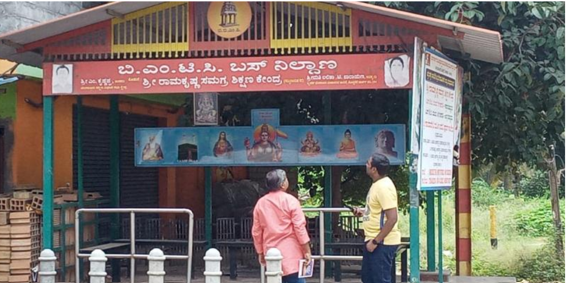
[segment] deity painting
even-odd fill
[[[340,143],[339,150],[339,151],[336,155],[338,158],[343,159],[354,159],[358,158],[358,154],[356,148],[356,143],[352,138],[352,134],[351,132],[348,128],[344,133],[344,137]]]
[[[164,158],[162,149],[160,144],[161,142],[161,133],[159,137],[157,137],[157,134],[152,134],[148,137],[148,141],[145,145],[142,151],[142,160],[145,161],[158,161],[163,159]]]
[[[218,125],[218,112],[217,108],[218,104],[218,97],[216,93],[196,93],[194,96],[194,105],[195,109],[194,114],[194,119],[195,125]]]
[[[178,144],[178,158],[177,156],[178,161],[183,162],[193,162],[198,160],[198,148],[196,139],[195,135],[191,136],[185,135],[184,134]]]
[[[321,147],[319,144],[319,140],[315,139],[313,133],[310,131],[308,131],[305,138],[301,142],[300,154],[304,156],[311,157],[319,155],[321,152]]]
[[[395,143],[395,136],[393,132],[388,130],[382,130],[375,136],[375,140],[376,152],[384,155],[388,157],[389,159],[394,158],[398,158],[398,152],[394,151]]]
[[[410,57],[406,55],[402,55],[389,59],[385,61],[385,71],[384,75],[385,83],[388,87],[403,87],[409,84],[410,80],[410,73],[409,69]]]
[[[252,145],[248,137],[246,138],[244,143],[246,150],[247,160],[257,162],[278,162],[282,161],[282,146],[276,141],[276,137],[288,138],[286,134],[267,124],[262,124],[256,128],[253,134],[254,142]]]
[[[222,131],[219,134],[218,138],[213,148],[213,155],[218,158],[230,158],[232,157],[233,147],[229,141],[228,141],[226,132]]]

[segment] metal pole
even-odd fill
[[[419,194],[417,186],[417,173],[411,170],[409,178],[409,198],[410,208],[409,212],[410,222],[410,283],[420,283],[420,243],[419,214]],[[409,93],[409,109],[413,109],[412,104],[412,89]],[[412,123],[409,123],[409,137],[413,132]],[[409,121],[411,121],[412,111],[409,111]],[[413,164],[413,157],[411,157],[410,164]],[[409,145],[411,140],[409,139]]]
[[[324,166],[324,207],[332,207],[333,197],[332,170],[332,166]],[[332,121],[331,117],[332,113],[330,92],[325,92],[323,96],[324,112],[324,121],[326,125],[331,125]],[[331,243],[332,239],[332,235],[333,231],[332,226],[333,217],[331,215],[327,215],[325,222],[325,243]],[[327,276],[331,276],[331,264],[327,269],[325,273]],[[330,248],[325,252],[331,253]],[[324,234],[320,234],[323,236]]]
[[[43,99],[43,210],[42,208],[43,214],[43,249],[53,249],[53,166],[53,96],[45,96]]]
[[[135,260],[134,255],[136,254],[135,247],[136,242],[135,223],[135,218],[136,220],[135,212],[131,211],[130,214],[130,253],[132,257],[131,256],[130,263],[130,282],[133,283],[135,282]]]
[[[439,191],[438,192],[438,235],[439,239],[438,248],[438,277],[439,283],[443,283],[444,282],[443,277],[443,244],[442,246],[443,240],[443,227],[442,222],[443,218],[442,207],[442,199],[443,191],[441,190]]]
[[[110,98],[110,114],[109,118],[110,124],[110,182],[110,206],[117,209],[120,205],[120,168],[119,164],[120,160],[119,155],[119,137],[120,133],[119,122],[119,103],[118,96],[112,95]],[[111,215],[111,223],[110,227],[111,239],[118,239],[120,236],[120,228],[121,222],[119,214]],[[111,274],[112,274],[113,281],[120,280],[120,264],[118,260],[113,260],[111,264],[112,268]]]
[[[321,259],[320,257],[320,278],[319,283],[324,283],[325,275],[325,258],[324,260],[325,252],[325,241],[324,232],[325,234],[324,227],[325,222],[324,219],[324,215],[325,215],[323,210],[320,210],[319,215],[319,241],[320,247],[319,247]]]
[[[210,167],[204,167],[205,175],[205,235],[207,243],[206,247],[208,249],[212,248],[213,244],[212,228],[213,224],[212,213],[212,176]]]
[[[194,222],[194,217],[193,213],[190,211],[188,213],[189,220],[188,243],[188,252],[187,257],[188,255],[187,276],[187,283],[191,281],[192,274],[193,254],[193,242]]]
[[[84,208],[84,189],[83,174],[84,176],[83,167],[83,141],[83,129],[82,114],[83,110],[82,103],[82,96],[77,96],[77,104],[76,108],[77,114],[77,118],[76,122],[77,126],[77,173],[78,197],[77,195],[78,203],[78,208]],[[79,238],[74,238],[79,242],[80,246],[83,246],[84,237],[82,219],[81,215],[79,215]],[[83,278],[83,259],[79,258],[76,258],[77,265],[79,266],[79,278]]]
[[[110,142],[110,172],[111,176],[110,183],[110,199],[111,207],[116,208],[120,207],[120,169],[119,164],[120,160],[119,155],[120,148],[119,150],[120,143],[119,138],[120,133],[119,122],[119,102],[117,96],[115,95],[110,96],[110,133],[111,137]],[[111,235],[112,239],[116,239],[120,237],[120,219],[118,215],[112,215],[113,223],[111,226]]]
[[[435,195],[434,191],[427,191],[426,193],[427,197],[426,201],[427,201],[426,213],[427,213],[426,217],[427,223],[427,271],[435,271],[436,267],[436,255],[435,250],[436,252],[435,231]]]

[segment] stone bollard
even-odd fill
[[[151,250],[148,256],[148,261],[149,269],[147,273],[148,277],[148,283],[164,283],[166,273],[164,269],[164,263],[166,258],[162,250],[156,248]]]
[[[39,283],[55,283],[55,275],[56,277],[55,264],[57,259],[53,251],[49,249],[44,249],[41,253],[39,259],[40,264],[39,265]]]
[[[267,283],[282,283],[282,275],[281,262],[283,258],[280,251],[276,248],[272,248],[268,250],[268,251],[265,257],[266,263],[266,272],[265,272],[267,279]]]
[[[105,253],[99,249],[95,249],[91,254],[89,258],[90,266],[90,271],[88,275],[90,276],[90,283],[105,283],[106,277],[107,276],[106,269],[106,263],[107,259]]]
[[[204,257],[205,265],[205,269],[204,273],[205,279],[205,283],[220,283],[222,274],[221,269],[221,262],[222,258],[219,251],[214,248],[210,248],[206,253]]]

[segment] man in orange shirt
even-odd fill
[[[266,184],[268,191],[266,195],[259,199],[254,209],[252,233],[255,248],[259,257],[259,261],[261,265],[265,265],[265,254],[271,248],[277,248],[283,255],[282,268],[283,274],[282,283],[305,283],[305,279],[298,278],[299,266],[299,261],[304,258],[308,264],[311,260],[311,252],[309,244],[310,240],[306,227],[306,222],[304,214],[301,208],[299,200],[286,192],[289,186],[285,171],[278,169],[266,173]]]

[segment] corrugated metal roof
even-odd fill
[[[42,63],[42,55],[31,52],[17,53],[16,49],[18,45],[23,45],[69,31],[113,18],[107,11],[111,10],[119,14],[126,14],[164,2],[115,2],[76,13],[24,29],[5,34],[0,36],[0,57],[17,62],[39,67]],[[498,32],[451,22],[429,17],[355,1],[324,1],[333,4],[340,4],[346,7],[397,18],[442,28],[457,32],[464,32],[464,39],[459,39],[442,36],[438,37],[440,44],[445,48],[468,54],[473,59],[494,63],[499,63],[503,61],[503,55],[501,37]]]
[[[449,49],[468,54],[473,59],[494,63],[499,63],[503,62],[503,52],[500,32],[490,30],[443,20],[398,10],[374,5],[356,1],[327,1],[329,2],[342,5],[349,8],[361,10],[368,12],[401,19],[450,30],[456,33],[463,32],[464,38],[460,39],[443,36],[438,36],[439,41],[443,48]]]

